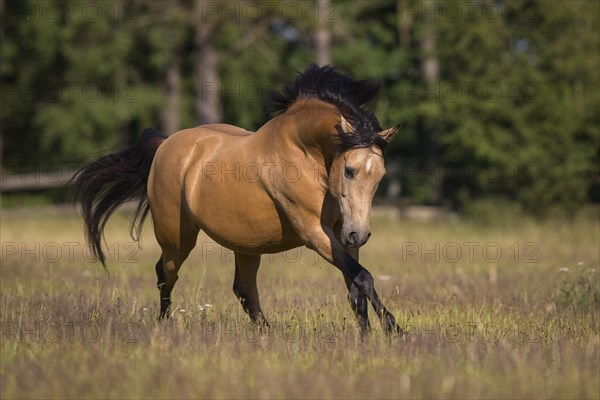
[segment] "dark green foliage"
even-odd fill
[[[319,12],[332,38],[331,58],[337,69],[359,79],[378,77],[384,85],[378,99],[370,105],[384,128],[400,123],[401,131],[387,150],[387,160],[401,165],[402,195],[422,203],[445,203],[461,209],[475,199],[494,197],[514,201],[527,212],[543,215],[559,209],[570,214],[599,193],[600,38],[598,34],[600,3],[593,1],[492,1],[466,2],[411,0],[387,1],[333,1],[327,10],[318,10],[312,2],[257,2],[254,7],[241,3],[204,2],[209,7],[222,6],[205,20],[195,20],[191,1],[153,2],[139,1],[81,2],[20,0],[4,2],[1,51],[3,164],[9,170],[87,160],[134,143],[145,126],[163,126],[167,66],[176,56],[180,60],[181,86],[180,127],[195,126],[194,30],[200,24],[212,24],[215,32],[211,40],[219,58],[221,106],[225,122],[256,130],[271,117],[264,104],[270,89],[279,89],[314,60],[314,38]],[[434,81],[428,81],[423,71],[426,59],[435,61],[438,72]],[[432,51],[424,44],[429,36],[436,38]]]

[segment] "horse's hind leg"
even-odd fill
[[[163,249],[163,253],[156,265],[157,285],[160,292],[160,309],[159,320],[169,316],[171,301],[171,293],[178,278],[178,272],[181,266],[189,254],[192,248],[181,251],[167,249]]]
[[[163,287],[165,286],[166,282],[165,274],[163,268],[163,259],[161,254],[161,257],[155,265],[155,269],[157,277],[157,287],[160,292],[160,309],[159,320],[164,318],[168,312],[170,305],[170,295],[163,300]]]
[[[149,181],[149,200],[156,238],[162,250],[161,258],[157,263],[155,268],[158,282],[157,283],[160,293],[160,311],[159,320],[169,316],[169,310],[171,302],[171,293],[178,278],[178,271],[196,244],[199,228],[192,221],[192,217],[187,210],[184,200],[173,195],[181,192],[181,188],[174,185],[173,180],[169,175],[156,177],[160,173],[165,174],[169,172],[164,169],[157,169]],[[162,187],[161,191],[157,191],[156,187]],[[156,184],[157,178],[162,185]]]
[[[169,316],[169,311],[171,303],[171,293],[178,278],[178,272],[191,251],[195,246],[199,230],[195,227],[185,218],[180,218],[176,220],[170,220],[167,218],[168,214],[162,214],[154,219],[154,226],[157,239],[162,249],[161,259],[156,264],[157,285],[160,292],[160,311],[159,320]]]
[[[239,253],[235,253],[235,275],[233,287],[233,291],[240,302],[244,310],[250,317],[253,322],[259,325],[268,325],[268,324],[261,309],[257,285],[257,274],[260,264],[261,255],[248,255]]]

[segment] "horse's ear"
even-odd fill
[[[353,132],[353,129],[349,122],[340,114],[340,125],[343,132],[348,134]]]
[[[379,136],[388,143],[390,143],[398,131],[400,126],[399,124],[391,128],[383,130],[379,132]]]

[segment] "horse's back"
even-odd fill
[[[242,128],[233,125],[227,124],[209,124],[207,125],[200,126],[201,130],[206,131],[210,131],[218,133],[231,135],[234,136],[248,136],[253,134],[254,132],[246,130]]]
[[[176,158],[180,159],[193,155],[194,160],[204,159],[223,149],[231,150],[231,146],[235,146],[241,139],[251,136],[255,133],[236,126],[225,124],[209,124],[176,132],[167,138],[159,150],[163,157],[171,159]]]

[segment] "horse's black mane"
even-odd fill
[[[301,99],[317,99],[335,105],[340,111],[342,115],[355,130],[351,134],[344,132],[338,125],[339,141],[338,149],[341,153],[352,148],[367,147],[375,145],[384,150],[386,143],[378,134],[382,129],[373,113],[363,109],[362,106],[372,100],[377,94],[381,85],[379,81],[373,79],[357,80],[339,73],[331,66],[319,67],[313,63],[291,83],[285,86],[281,92],[273,92],[271,96],[271,107],[274,112],[281,113],[286,111],[292,104]]]

